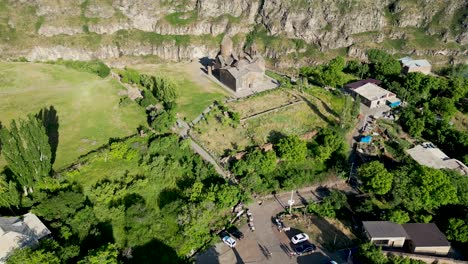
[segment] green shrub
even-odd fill
[[[55,62],[50,62],[48,63],[55,64],[63,65],[66,67],[81,71],[87,72],[98,75],[99,77],[103,78],[107,77],[110,73],[110,68],[100,60],[85,61],[63,60],[59,60]]]

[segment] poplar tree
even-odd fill
[[[19,119],[19,126],[15,120],[12,121],[9,130],[7,127],[0,129],[0,140],[2,143],[2,154],[7,162],[9,169],[13,172],[15,179],[24,190],[24,195],[33,192],[33,187],[35,182],[39,181],[50,173],[51,169],[51,148],[48,142],[48,137],[44,126],[38,119],[31,115],[25,120]]]

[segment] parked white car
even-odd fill
[[[228,236],[224,236],[222,239],[224,243],[228,245],[228,246],[232,248],[236,246],[236,242],[235,239],[231,238],[233,237]]]
[[[292,243],[294,244],[298,244],[309,240],[309,236],[308,235],[304,233],[299,233],[301,234],[295,235],[295,236],[291,238]]]

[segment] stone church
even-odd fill
[[[244,52],[240,55],[236,54],[233,49],[233,40],[227,35],[222,39],[220,51],[214,62],[214,68],[213,73],[222,83],[236,92],[239,92],[256,87],[256,84],[264,82],[265,62],[263,58],[257,51],[253,44],[248,52]]]

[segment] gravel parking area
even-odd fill
[[[294,229],[288,232],[279,232],[274,222],[274,216],[278,213],[284,210],[283,205],[286,205],[290,194],[285,193],[275,198],[263,201],[262,205],[253,204],[248,208],[252,212],[255,229],[254,233],[250,231],[245,218],[241,218],[241,221],[245,223],[240,229],[244,234],[244,238],[237,241],[237,246],[232,249],[220,241],[215,246],[204,252],[197,255],[196,259],[196,263],[203,264],[214,264],[218,263],[225,264],[254,263],[272,263],[276,264],[303,263],[326,264],[331,258],[339,263],[347,263],[340,259],[338,254],[331,254],[324,249],[315,241],[309,241],[317,246],[317,250],[314,253],[304,256],[297,257],[287,254],[292,251],[292,244],[289,238],[302,231]],[[314,189],[309,189],[299,193],[301,200],[318,200],[317,196],[312,190]],[[299,200],[298,194],[295,194],[295,199]],[[345,188],[347,186],[335,186]]]

